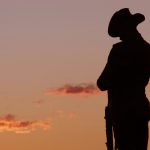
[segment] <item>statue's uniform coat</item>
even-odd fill
[[[139,33],[134,36],[134,37],[126,39],[121,42],[114,44],[112,49],[110,52],[107,63],[102,73],[97,82],[98,87],[102,90],[107,90],[111,96],[111,110],[113,119],[115,136],[120,148],[119,150],[146,150],[148,139],[148,121],[150,117],[149,110],[149,102],[145,94],[145,88],[148,83],[150,75],[150,45],[143,39]]]

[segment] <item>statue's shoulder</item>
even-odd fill
[[[113,59],[114,61],[114,57],[116,60],[117,58],[120,54],[119,54],[123,46],[123,43],[122,42],[118,42],[118,43],[113,44],[112,49],[111,49],[109,54],[108,59],[109,60]]]
[[[118,50],[123,47],[124,47],[124,42],[120,41],[122,42],[120,42],[113,44],[112,49],[117,50]]]
[[[150,51],[150,42],[149,44],[146,40],[145,42],[144,40],[145,44]]]
[[[148,43],[148,42],[144,40],[144,46],[145,52],[148,54],[146,55],[150,55],[150,43]]]
[[[111,53],[117,53],[124,47],[124,43],[123,42],[120,42],[113,44],[111,51]]]

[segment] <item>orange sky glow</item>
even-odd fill
[[[131,12],[135,13],[139,12],[144,14],[146,19],[138,28],[140,32],[147,41],[150,42],[150,14],[150,1],[143,0],[136,3],[130,0],[123,1],[117,0],[110,1],[106,0],[24,0],[1,0],[0,4],[0,92],[0,147],[4,150],[81,150],[106,150],[106,144],[104,110],[107,103],[107,93],[98,90],[95,82],[103,69],[106,62],[108,54],[113,44],[119,41],[119,39],[113,39],[108,36],[107,32],[107,28],[110,18],[115,11],[124,7],[129,7]],[[146,92],[148,97],[150,97],[150,86],[148,85]]]

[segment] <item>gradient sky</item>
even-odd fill
[[[86,150],[106,150],[105,141],[105,132],[104,109],[107,102],[107,96],[105,92],[98,92],[95,86],[96,81],[102,70],[106,62],[108,54],[113,44],[120,40],[110,38],[107,34],[107,27],[112,14],[119,9],[126,7],[130,8],[131,12],[135,13],[139,12],[145,14],[146,20],[137,27],[147,41],[150,42],[150,0],[139,0],[135,1],[127,0],[126,1],[120,0],[1,0],[0,3],[0,142],[0,147],[4,150]],[[147,94],[149,98],[150,88],[147,88]]]

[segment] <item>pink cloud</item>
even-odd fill
[[[64,86],[52,89],[48,89],[46,93],[48,95],[60,96],[64,95],[65,96],[69,95],[76,96],[74,95],[87,96],[91,96],[96,95],[100,93],[99,89],[95,86],[97,85],[91,84],[84,84],[74,85],[66,84],[68,85],[64,85]]]
[[[0,132],[9,131],[9,132],[20,133],[29,133],[33,131],[37,130],[38,127],[42,128],[43,130],[47,130],[51,128],[52,128],[52,123],[48,121],[36,120],[32,121],[26,120],[17,120],[15,116],[11,114],[8,114],[8,115],[1,117],[0,118]]]

